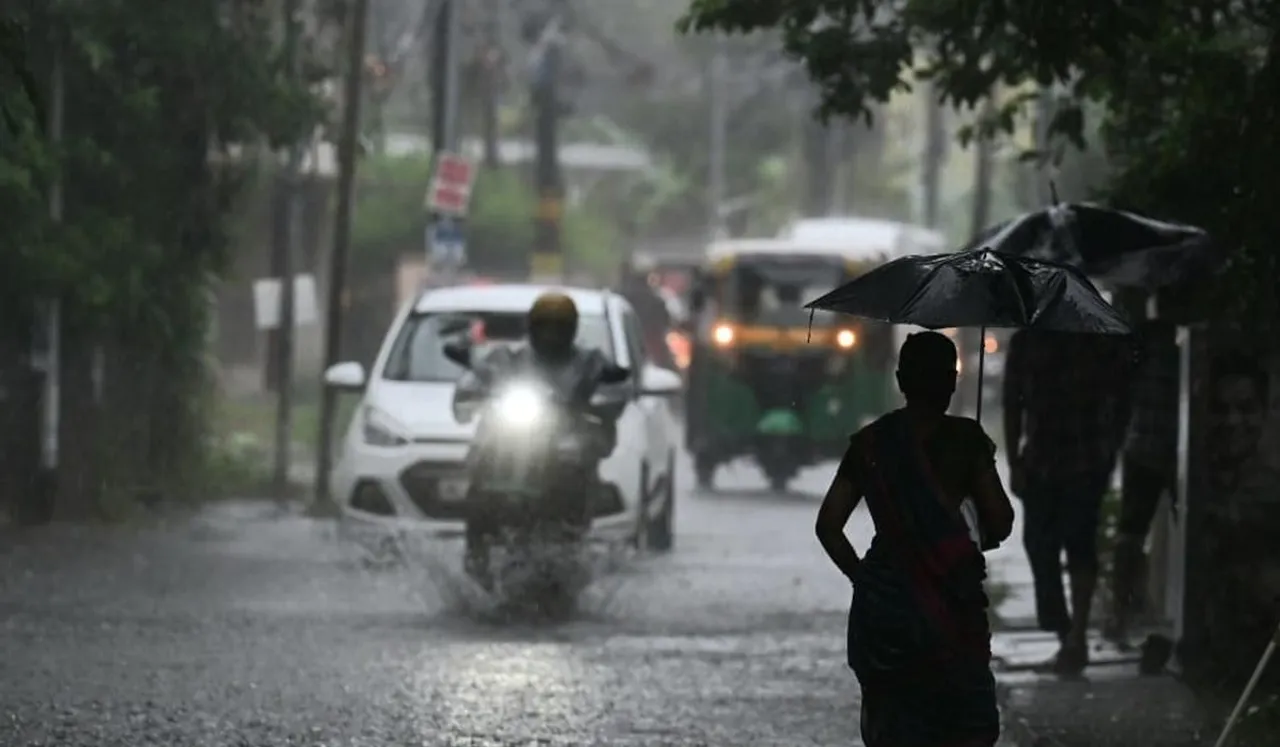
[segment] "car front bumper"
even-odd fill
[[[352,445],[340,461],[331,478],[332,491],[346,520],[386,530],[412,529],[416,533],[440,535],[462,535],[465,519],[465,500],[466,458],[469,444],[461,441],[417,443],[394,447],[375,447],[362,444]]]

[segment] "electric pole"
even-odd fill
[[[726,160],[728,76],[727,71],[728,64],[724,39],[717,36],[708,77],[708,101],[710,109],[708,194],[709,224],[709,233],[712,240],[723,238],[726,231],[724,210],[726,199]]]
[[[827,194],[827,216],[835,216],[843,214],[847,207],[847,194],[845,177],[847,148],[847,125],[839,121],[833,121],[828,124],[826,135],[827,160],[830,182]]]
[[[483,163],[486,168],[497,168],[500,164],[499,132],[498,123],[498,96],[505,56],[503,52],[499,36],[500,26],[499,16],[503,0],[486,0],[483,42],[480,59],[481,107],[480,115],[483,145]]]
[[[327,299],[325,354],[326,368],[339,362],[346,295],[347,254],[349,250],[362,91],[366,28],[369,0],[351,0],[348,22],[348,53],[344,84],[343,112],[338,150],[338,169],[337,198]],[[333,501],[329,491],[329,476],[332,465],[332,438],[337,392],[325,385],[322,392],[315,491],[318,507],[331,510]]]
[[[563,182],[559,158],[559,123],[561,115],[559,83],[561,63],[564,15],[563,0],[559,0],[554,6],[538,40],[533,61],[533,85],[532,98],[535,115],[535,182],[538,199],[534,253],[531,270],[534,277],[558,276],[563,279],[565,271],[561,239],[561,225],[563,210]]]
[[[931,83],[925,86],[925,122],[922,179],[922,216],[924,225],[931,229],[936,229],[940,221],[940,202],[941,178],[945,156],[946,138],[943,107],[938,97],[938,91]]]
[[[1055,113],[1055,97],[1052,87],[1042,87],[1036,96],[1035,115],[1035,147],[1039,151],[1035,171],[1035,179],[1037,208],[1052,203],[1052,195],[1049,186],[1056,165],[1050,151],[1052,146],[1049,135],[1050,126]]]
[[[294,291],[296,246],[299,229],[300,175],[304,144],[300,141],[290,145],[284,176],[277,184],[283,194],[276,200],[274,240],[275,272],[280,284],[280,305],[275,350],[275,383],[277,394],[277,408],[275,428],[273,485],[276,500],[287,500],[292,444],[292,414],[294,387],[295,295]],[[301,73],[299,0],[286,0],[283,9],[284,52],[289,64],[291,77],[298,82]]]
[[[431,48],[432,114],[432,134],[433,158],[438,158],[439,154],[456,147],[458,87],[458,68],[459,0],[441,0],[434,28],[433,42]]]
[[[44,310],[46,334],[43,364],[41,471],[44,504],[39,518],[51,518],[64,512],[65,501],[59,500],[58,492],[60,456],[61,390],[62,356],[62,302],[57,296],[47,299]],[[65,125],[65,108],[64,29],[56,26],[53,30],[52,49],[51,93],[49,105],[49,141],[56,150],[63,141]],[[63,173],[60,165],[55,172],[49,195],[48,211],[51,223],[62,223],[64,210]]]
[[[435,22],[431,53],[433,174],[439,167],[442,155],[456,149],[458,145],[458,68],[459,58],[458,42],[460,13],[459,0],[442,0]],[[427,263],[433,272],[440,271],[449,280],[458,268],[452,259],[447,259],[437,267],[432,267],[433,245],[427,248]],[[440,227],[442,223],[450,219],[433,214],[428,216],[429,228]],[[435,229],[428,232],[433,236],[440,235]]]

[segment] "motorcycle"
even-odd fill
[[[601,385],[619,383],[629,377],[627,370],[609,366],[576,366],[551,380],[521,363],[519,355],[506,348],[497,348],[480,360],[473,360],[471,347],[454,342],[445,346],[445,355],[472,374],[460,384],[453,406],[459,423],[477,419],[476,433],[468,453],[469,490],[466,498],[468,542],[480,547],[488,562],[479,567],[468,552],[468,574],[507,604],[531,603],[547,612],[569,606],[589,579],[581,556],[602,485],[597,466],[611,453],[615,442],[609,397],[600,391]]]

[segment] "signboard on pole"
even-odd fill
[[[279,329],[281,322],[282,290],[280,278],[267,278],[255,279],[253,288],[255,327],[261,331]],[[294,276],[294,316],[295,328],[315,323],[318,318],[318,306],[315,277],[310,274],[302,274]]]
[[[426,207],[430,212],[442,215],[461,216],[465,215],[468,208],[476,170],[474,164],[468,159],[457,154],[444,152],[439,155],[432,179],[426,197]]]
[[[429,224],[427,232],[428,257],[431,265],[440,268],[460,268],[465,262],[465,238],[461,227],[457,221],[449,217],[444,217]]]

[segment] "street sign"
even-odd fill
[[[461,225],[455,220],[447,216],[429,224],[427,231],[427,246],[428,256],[432,265],[438,267],[461,267],[465,262],[465,238]]]
[[[255,279],[253,288],[255,327],[261,331],[277,329],[281,326],[282,298],[282,284],[279,278],[268,278]],[[310,274],[302,274],[294,276],[294,322],[296,327],[314,324],[318,318],[318,307],[315,277]]]
[[[452,153],[440,153],[426,198],[426,208],[433,213],[458,216],[466,215],[475,175],[475,166],[468,158]]]

